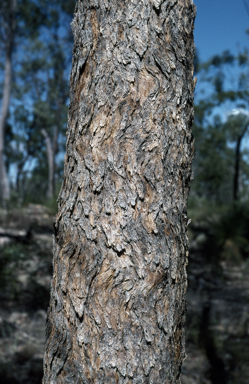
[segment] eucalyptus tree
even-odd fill
[[[239,183],[241,175],[240,176],[241,170],[242,150],[241,150],[243,139],[245,138],[248,131],[249,123],[249,111],[242,109],[236,109],[231,111],[225,124],[226,129],[228,133],[229,141],[235,143],[235,152],[234,159],[235,157],[234,165],[233,188],[233,197],[234,201],[239,200]]]
[[[187,226],[187,206],[193,149],[191,129],[193,118],[193,65],[194,49],[193,34],[195,7],[192,0],[167,0],[121,1],[77,0],[72,26],[74,37],[73,61],[70,82],[70,101],[63,185],[59,197],[59,211],[55,221],[54,270],[48,319],[43,383],[180,383],[180,370],[185,354],[184,331],[185,314],[186,266],[188,253]]]
[[[9,1],[3,0],[0,6],[0,20],[1,24],[0,33],[3,57],[4,57],[4,77],[2,98],[0,118],[0,192],[1,206],[4,206],[5,202],[10,196],[10,190],[9,181],[6,168],[5,159],[5,150],[4,146],[5,138],[5,131],[9,109],[11,89],[12,71],[12,57],[14,45],[14,39],[16,31],[16,22],[17,0],[11,0]]]
[[[41,178],[46,180],[46,191],[40,191],[49,198],[54,196],[56,168],[56,157],[59,150],[63,150],[60,145],[60,141],[64,143],[64,138],[67,119],[67,103],[69,95],[67,80],[67,58],[62,49],[62,42],[58,41],[57,36],[49,36],[50,42],[43,42],[39,39],[32,42],[32,50],[28,52],[24,61],[23,61],[20,75],[23,85],[23,100],[28,99],[32,100],[30,107],[26,110],[27,118],[25,133],[27,138],[30,125],[35,126],[32,139],[37,142],[37,151],[30,154],[36,163],[31,172],[31,177],[39,169],[45,168],[45,172]],[[28,140],[25,145],[27,159],[29,145]],[[42,150],[38,147],[43,146]]]
[[[64,152],[64,141],[62,137],[66,127],[68,95],[68,79],[71,59],[70,55],[72,44],[72,34],[68,26],[73,13],[74,1],[56,0],[20,0],[17,7],[16,18],[16,32],[13,56],[15,62],[11,96],[11,111],[8,126],[11,134],[5,133],[5,165],[12,167],[12,176],[16,176],[15,189],[22,202],[24,195],[32,194],[33,187],[40,192],[40,199],[44,201],[45,196],[51,197],[54,193],[55,175],[57,171],[56,157],[59,151]],[[24,188],[24,184],[30,188]]]
[[[195,178],[192,187],[193,193],[214,201],[218,204],[229,203],[240,198],[245,198],[247,191],[249,165],[246,150],[245,140],[248,130],[249,94],[248,90],[249,82],[249,56],[248,49],[243,49],[236,55],[232,55],[229,51],[225,51],[221,54],[213,57],[207,62],[198,64],[199,74],[198,89],[195,108],[196,116],[193,130],[196,142],[196,156],[194,164]],[[239,194],[239,185],[244,194]]]
[[[8,162],[6,158],[6,153],[9,149],[8,147],[6,152],[6,129],[11,130],[11,125],[8,119],[10,115],[10,107],[12,100],[12,95],[16,80],[15,76],[18,69],[19,63],[18,57],[23,54],[22,50],[23,46],[22,42],[26,40],[28,35],[29,39],[37,34],[43,22],[43,14],[36,3],[36,1],[30,0],[2,0],[0,6],[0,35],[1,39],[0,43],[1,57],[0,61],[3,60],[0,67],[3,80],[3,88],[1,104],[0,127],[0,190],[1,204],[3,207],[10,196],[10,185],[8,171],[6,165]]]

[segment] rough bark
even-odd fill
[[[180,367],[185,356],[184,339],[185,293],[187,284],[186,269],[188,250],[186,210],[193,153],[191,126],[193,118],[193,57],[194,53],[193,30],[195,7],[192,0],[166,0],[121,1],[78,0],[72,25],[75,40],[70,85],[70,99],[64,181],[59,198],[59,212],[55,221],[54,258],[54,272],[47,326],[47,342],[45,355],[43,384],[62,383],[172,383],[180,383]]]
[[[9,111],[10,97],[11,88],[12,68],[12,55],[16,25],[15,16],[16,16],[17,0],[11,0],[9,7],[9,13],[5,18],[5,30],[6,34],[5,39],[5,56],[4,77],[3,96],[1,109],[0,122],[0,186],[1,206],[3,207],[6,201],[10,196],[10,190],[9,181],[5,164],[4,155],[4,142],[5,128],[8,115]]]

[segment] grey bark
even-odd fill
[[[73,61],[70,82],[70,102],[64,174],[64,180],[59,197],[59,211],[55,221],[54,256],[53,263],[54,271],[47,325],[47,341],[44,362],[43,384],[62,383],[134,383],[180,383],[180,370],[185,354],[184,330],[185,314],[184,296],[187,284],[186,268],[188,252],[187,225],[187,205],[193,150],[191,127],[193,119],[193,59],[194,53],[193,32],[195,8],[192,0],[148,0],[138,1],[78,0],[72,25],[74,36]]]
[[[5,56],[4,77],[3,96],[1,109],[0,122],[0,188],[1,204],[2,208],[5,204],[5,202],[10,196],[10,190],[9,181],[6,168],[4,157],[4,140],[6,123],[9,111],[10,97],[11,89],[12,67],[12,55],[16,25],[16,20],[15,20],[17,5],[17,0],[11,0],[9,7],[9,13],[10,14],[6,15],[5,28],[4,28],[6,33],[5,40]]]

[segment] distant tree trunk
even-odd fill
[[[180,370],[185,354],[184,329],[187,251],[188,247],[186,210],[193,152],[193,142],[190,128],[193,120],[193,60],[194,54],[193,31],[195,8],[192,0],[170,0],[118,1],[78,0],[72,26],[75,40],[70,85],[69,120],[63,185],[59,197],[59,212],[55,221],[54,270],[48,319],[43,384],[78,383],[118,384],[125,383],[180,383]]]
[[[57,116],[56,115],[57,124],[55,124],[53,133],[53,137],[51,138],[48,133],[45,129],[42,129],[41,132],[45,139],[48,164],[48,183],[47,196],[48,198],[52,198],[54,196],[55,192],[55,157],[57,153],[58,146],[59,124],[60,119],[61,103],[62,102],[58,101]]]
[[[54,185],[55,165],[55,159],[54,146],[50,137],[45,129],[42,129],[41,132],[45,139],[46,145],[47,156],[48,164],[48,183],[47,196],[48,198],[52,198],[54,195]]]
[[[240,166],[241,148],[241,144],[249,125],[249,121],[247,118],[247,120],[240,135],[239,135],[236,143],[235,154],[235,167],[234,171],[233,190],[233,197],[234,201],[238,200],[239,196],[239,180]]]
[[[10,193],[9,182],[5,163],[4,154],[5,129],[9,108],[10,93],[11,85],[11,54],[9,46],[6,52],[5,64],[4,79],[3,96],[1,113],[0,120],[0,172],[1,194],[1,206],[3,207],[5,203],[6,199],[10,198]]]
[[[47,196],[48,198],[52,198],[54,196],[55,192],[55,157],[57,152],[58,140],[58,136],[59,128],[57,124],[54,128],[54,132],[53,139],[51,139],[49,135],[45,129],[41,129],[43,130],[41,132],[44,137],[46,142],[46,146],[48,165],[48,183]]]
[[[11,0],[9,6],[6,10],[8,13],[5,18],[5,26],[3,26],[5,30],[5,58],[4,77],[3,96],[1,109],[0,122],[0,186],[1,204],[2,208],[5,204],[5,202],[10,196],[10,190],[9,181],[6,168],[4,157],[4,145],[5,131],[6,123],[9,111],[10,95],[11,90],[12,66],[12,54],[13,48],[16,23],[15,19],[16,15],[17,1],[15,0]]]
[[[234,201],[238,200],[239,184],[239,174],[240,156],[241,138],[241,136],[239,136],[239,137],[236,144],[235,155],[235,166],[234,173],[233,192],[233,197]]]

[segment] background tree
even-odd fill
[[[59,143],[65,133],[67,114],[68,88],[66,77],[67,65],[65,56],[62,52],[62,42],[58,43],[58,36],[53,36],[47,46],[43,43],[39,42],[35,42],[31,55],[28,55],[23,63],[21,77],[23,81],[29,81],[26,87],[26,98],[29,94],[32,99],[32,106],[27,115],[35,125],[36,129],[36,135],[41,141],[43,136],[45,140],[45,150],[41,153],[46,155],[45,159],[40,159],[39,164],[42,162],[46,164],[46,193],[43,194],[48,198],[54,197],[56,164],[56,156],[60,148]],[[33,158],[41,156],[37,149],[37,153],[32,154]],[[44,52],[47,59],[43,58]],[[59,26],[55,32],[58,32]]]
[[[37,198],[41,201],[45,201],[46,197],[53,196],[56,182],[55,177],[58,173],[56,167],[61,172],[60,158],[62,159],[66,121],[68,98],[68,80],[70,64],[70,55],[72,44],[72,35],[69,31],[69,20],[71,20],[74,6],[74,1],[67,2],[63,0],[57,1],[41,0],[37,1],[29,0],[22,0],[17,3],[15,18],[15,41],[12,45],[12,59],[14,60],[12,88],[11,94],[9,89],[9,106],[5,126],[5,132],[2,137],[5,150],[3,165],[5,167],[6,181],[9,191],[3,200],[7,201],[12,194],[22,203],[28,200],[32,194],[32,178],[37,180],[38,173],[40,174],[39,189],[41,193]],[[2,19],[7,17],[8,13],[4,11],[8,4],[4,2],[1,6],[3,11],[1,15]],[[2,73],[3,83],[6,84],[8,77],[2,66]],[[2,53],[6,53],[6,46],[2,44]],[[4,97],[4,91],[2,106],[6,105]],[[8,29],[11,23],[6,23]],[[50,153],[45,149],[50,147]],[[40,155],[44,153],[45,159]],[[2,35],[6,32],[3,28]],[[41,167],[37,164],[41,161]]]
[[[227,51],[213,57],[206,63],[199,63],[196,67],[199,72],[199,84],[197,89],[195,111],[195,122],[193,128],[196,144],[196,160],[194,164],[195,177],[192,187],[192,195],[201,197],[219,204],[230,204],[233,200],[244,199],[248,194],[248,180],[247,176],[249,168],[248,158],[243,142],[246,136],[248,124],[247,120],[249,101],[248,84],[249,80],[248,63],[248,51],[245,49],[236,56]],[[244,195],[238,192],[243,191]]]
[[[7,119],[9,111],[10,95],[11,90],[12,68],[12,56],[14,44],[14,40],[16,29],[16,20],[17,0],[13,0],[9,1],[2,1],[0,8],[0,21],[2,26],[0,30],[0,36],[4,46],[3,48],[4,52],[5,61],[4,66],[4,82],[2,100],[0,120],[0,190],[1,206],[3,206],[6,199],[10,198],[10,193],[9,180],[7,174],[5,162],[4,144],[5,138],[5,132]]]
[[[193,31],[195,8],[192,0],[160,2],[119,1],[105,2],[78,0],[72,25],[74,36],[73,64],[70,81],[69,125],[63,184],[59,198],[59,211],[55,225],[54,272],[47,328],[47,344],[44,362],[44,383],[89,382],[122,383],[129,382],[180,383],[180,367],[185,356],[184,345],[184,323],[186,279],[187,242],[186,231],[187,221],[186,210],[191,170],[193,143],[190,129],[193,118],[193,58],[194,54]]]
[[[246,111],[237,109],[237,110],[232,111],[227,120],[225,124],[225,127],[229,137],[229,141],[235,143],[234,169],[233,186],[233,199],[236,201],[239,197],[239,182],[241,167],[240,165],[241,161],[241,150],[242,142],[246,135],[248,129],[249,123],[249,110],[246,114]]]

